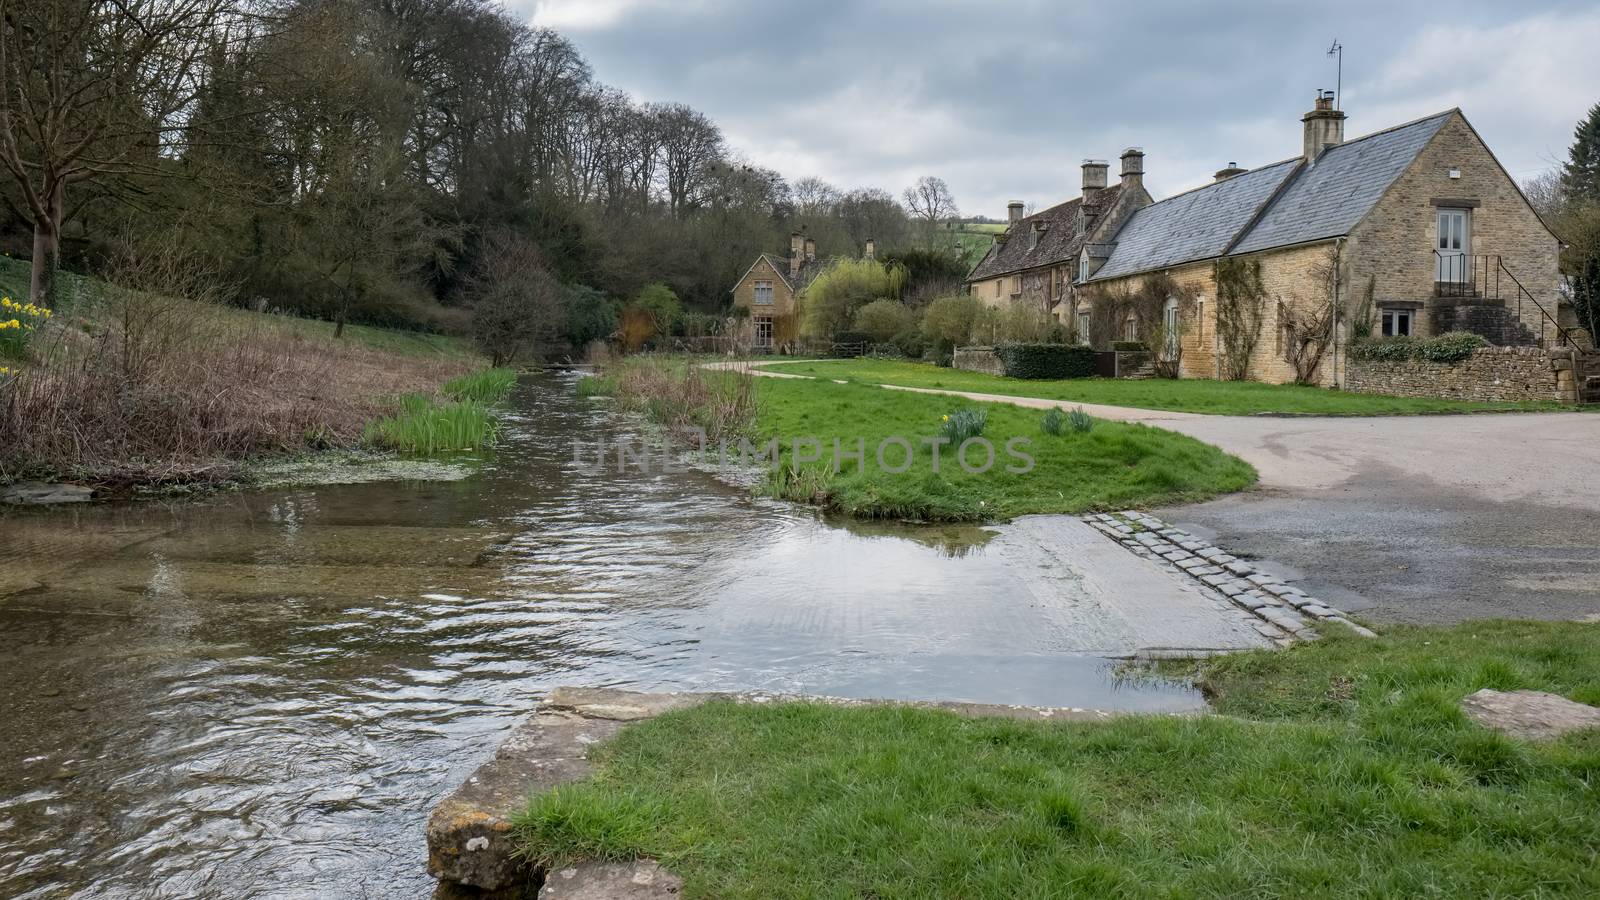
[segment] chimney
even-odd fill
[[[1086,206],[1096,204],[1099,192],[1107,186],[1108,163],[1103,160],[1086,159],[1082,164],[1082,204]]]
[[[867,238],[865,242],[864,251],[863,255],[865,259],[871,260],[875,259],[875,240],[871,238]]]
[[[804,248],[805,258],[807,262],[814,261],[816,256],[816,245],[814,239],[806,238],[804,242]]]
[[[1342,143],[1345,115],[1342,111],[1334,109],[1334,93],[1318,89],[1314,109],[1303,116],[1304,129],[1303,156],[1306,164],[1312,164],[1325,149]]]
[[[1230,161],[1225,168],[1218,170],[1214,175],[1216,182],[1221,182],[1244,173],[1249,170],[1239,167],[1237,163]]]
[[[799,230],[791,233],[789,265],[791,279],[797,277],[803,264],[803,256],[804,236]]]
[[[1144,153],[1142,149],[1137,147],[1130,147],[1121,154],[1121,180],[1124,187],[1142,187],[1142,178],[1144,171]]]
[[[1008,213],[1008,226],[1014,225],[1023,218],[1024,203],[1020,201],[1012,201],[1007,205]]]

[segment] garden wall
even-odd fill
[[[1005,373],[1003,363],[993,347],[983,346],[955,347],[952,362],[952,368],[981,372],[1002,377]]]
[[[1576,401],[1571,352],[1567,350],[1547,350],[1535,347],[1492,347],[1479,348],[1468,357],[1454,364],[1417,359],[1395,360],[1348,358],[1345,389],[1357,392],[1407,397],[1437,398],[1495,402],[1522,401]]]

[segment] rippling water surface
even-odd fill
[[[563,682],[650,688],[762,689],[863,696],[1168,709],[1198,706],[1194,692],[1168,685],[1120,684],[1068,607],[1041,603],[1019,583],[1003,529],[841,526],[794,507],[755,499],[704,474],[594,471],[573,463],[572,440],[617,436],[628,428],[600,403],[575,399],[569,381],[544,376],[522,382],[502,444],[477,477],[453,483],[355,485],[228,495],[182,504],[131,504],[0,514],[0,895],[31,897],[426,897],[432,886],[423,868],[422,825],[433,801],[491,753],[495,741],[548,689]]]

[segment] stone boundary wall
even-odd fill
[[[1000,376],[1005,374],[1004,365],[993,347],[986,346],[957,347],[953,352],[952,367],[957,369],[980,372]]]
[[[1535,347],[1483,347],[1458,363],[1442,363],[1416,359],[1398,360],[1361,359],[1352,354],[1347,361],[1345,389],[1356,392],[1396,396],[1494,402],[1535,401],[1576,402],[1576,391],[1571,350],[1563,349],[1548,350]]]

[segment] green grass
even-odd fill
[[[1244,415],[1268,413],[1318,415],[1395,415],[1508,410],[1572,409],[1557,403],[1491,403],[1419,398],[1402,398],[1344,392],[1314,387],[1195,379],[1168,380],[1080,379],[1057,381],[1021,380],[912,362],[867,359],[781,363],[773,367],[782,372],[869,383],[945,389],[1149,409],[1215,414]]]
[[[861,518],[895,518],[934,521],[993,521],[1031,513],[1070,513],[1192,501],[1249,487],[1257,476],[1248,464],[1196,439],[1138,424],[1097,421],[1089,432],[1044,433],[1041,412],[999,403],[978,403],[946,397],[811,380],[755,378],[757,412],[750,433],[752,448],[759,450],[778,439],[783,463],[769,474],[763,490],[775,497],[821,504]],[[932,448],[922,442],[945,431],[944,417],[967,408],[985,412],[982,436],[994,446],[995,462],[985,473],[965,472],[951,446],[941,448],[937,473]],[[587,395],[624,390],[629,378],[581,380],[578,390]],[[797,440],[806,451],[805,439],[815,439],[823,458],[796,464],[794,451]],[[905,448],[882,443],[893,436],[903,438],[914,450],[912,467],[902,473],[889,471],[904,464]],[[1007,445],[1013,437],[1027,440],[1016,448],[1034,459],[1031,471],[1008,471],[1023,466],[1022,459],[1008,454]],[[671,360],[640,360],[627,365],[657,365],[686,378],[688,367]],[[844,453],[865,450],[863,465],[841,458],[838,472],[833,471],[835,441]],[[659,406],[649,398],[636,398],[630,406],[649,414]],[[982,448],[972,448],[967,459],[976,468],[986,459]],[[701,371],[702,378],[736,378],[734,374]],[[728,456],[737,459],[740,447],[733,441]],[[877,450],[884,445],[884,466],[878,465]]]
[[[488,406],[475,400],[462,400],[436,404],[431,398],[418,394],[401,397],[399,411],[394,415],[371,422],[366,427],[364,436],[367,444],[408,453],[426,454],[477,449],[491,444],[498,432],[494,417]]]
[[[686,897],[1341,897],[1596,896],[1600,888],[1600,731],[1591,730],[1545,746],[1519,742],[1475,727],[1455,704],[1478,687],[1546,689],[1600,702],[1600,625],[1479,623],[1448,630],[1401,629],[1375,641],[1337,635],[1284,652],[1262,651],[1214,661],[1203,673],[1226,717],[1131,716],[1098,723],[965,719],[944,712],[901,708],[845,708],[815,704],[707,705],[635,725],[595,753],[601,766],[595,778],[533,799],[515,826],[528,854],[549,864],[577,857],[657,857],[686,878]]]
[[[517,377],[515,372],[509,369],[491,368],[460,377],[445,383],[441,390],[448,396],[457,400],[470,400],[482,403],[493,403],[506,397],[516,384]]]

